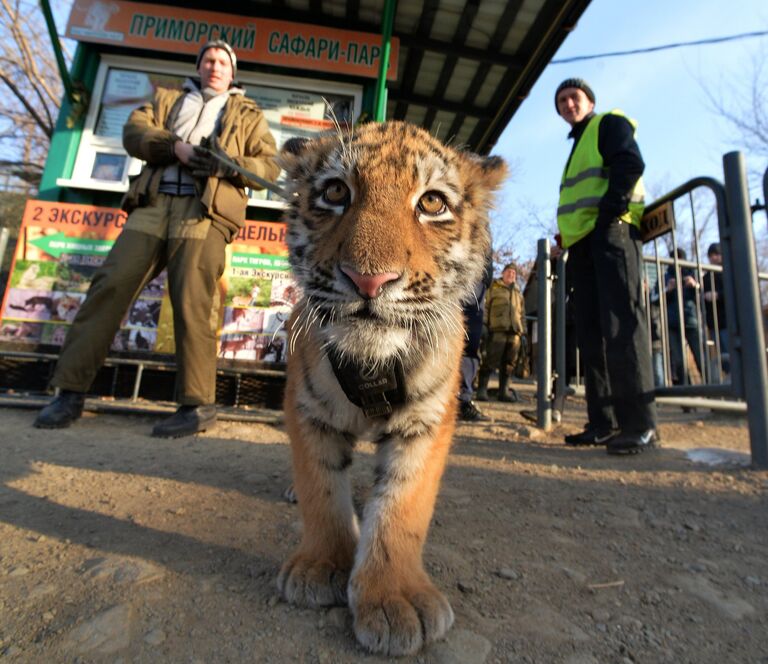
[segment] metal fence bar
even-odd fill
[[[713,330],[709,330],[704,312],[706,307],[704,296],[708,283],[710,291],[714,291],[714,273],[723,273],[722,266],[686,260],[658,257],[658,247],[654,247],[657,254],[653,257],[644,256],[647,274],[649,266],[657,276],[659,282],[658,293],[660,339],[664,361],[664,380],[656,383],[656,387],[669,385],[671,372],[669,360],[670,352],[669,331],[666,289],[661,287],[663,283],[662,277],[665,273],[663,266],[677,266],[678,271],[683,268],[690,268],[696,270],[699,285],[696,300],[696,324],[698,329],[699,349],[702,365],[699,369],[704,383],[723,382],[721,364],[723,359],[720,347],[720,335],[721,323],[717,314],[716,300],[712,300]],[[708,349],[711,344],[715,349],[717,362],[709,362]],[[680,288],[676,288],[678,299],[682,299]],[[650,293],[647,299],[649,305],[651,300]]]
[[[744,158],[740,152],[730,152],[723,157],[730,240],[733,261],[731,265],[739,268],[731,270],[738,296],[737,311],[740,339],[733,339],[732,346],[739,351],[744,365],[750,369],[743,372],[743,388],[748,407],[748,421],[753,465],[760,468],[768,468],[768,370],[766,366],[765,340],[762,325],[757,265]],[[726,269],[725,276],[730,272]]]
[[[768,168],[766,168],[763,177],[762,186],[763,184],[763,209],[766,214],[767,219],[768,217]]]
[[[673,252],[675,288],[676,294],[675,301],[677,312],[677,339],[669,340],[677,345],[681,353],[679,358],[682,362],[682,376],[684,384],[688,382],[690,373],[688,363],[688,354],[685,350],[687,341],[686,337],[685,324],[683,288],[680,260],[677,254],[678,250],[676,233],[672,233]]]
[[[552,399],[551,395],[552,375],[552,360],[551,347],[552,333],[551,322],[552,282],[549,239],[544,238],[537,241],[538,307],[537,335],[538,339],[537,370],[537,426],[548,432],[552,426]]]
[[[134,383],[134,387],[131,399],[132,403],[138,401],[140,390],[141,383],[144,369],[144,365],[140,363],[137,367]]]
[[[662,363],[660,380],[654,367],[654,377],[655,387],[659,387],[669,382],[671,374],[669,341],[668,330],[668,313],[666,305],[666,289],[661,286],[662,276],[662,270],[661,266],[664,260],[659,254],[658,247],[658,241],[654,240],[654,254],[653,263],[657,280],[656,287],[658,295],[659,321],[660,350]],[[655,364],[656,360],[653,356],[653,347],[652,349],[652,358]]]
[[[555,329],[555,392],[553,410],[553,416],[556,421],[561,421],[565,403],[567,384],[566,325],[566,303],[567,293],[566,274],[568,251],[565,250],[556,262],[555,274],[556,278],[555,283],[556,292],[554,325]]]
[[[713,399],[707,396],[681,396],[681,391],[676,390],[673,396],[656,395],[656,404],[674,406],[685,408],[700,408],[704,410],[709,410],[733,413],[746,414],[747,409],[747,405],[744,401],[729,400],[721,398]],[[585,390],[584,386],[578,386],[573,389],[573,395],[580,398],[585,398]],[[690,394],[694,394],[694,386],[688,386],[687,388]]]
[[[3,266],[9,238],[9,229],[4,227],[0,229],[0,269]]]
[[[733,391],[729,383],[723,383],[721,384],[707,384],[695,385],[691,384],[683,385],[674,385],[657,387],[654,393],[658,396],[696,396],[716,398],[726,398],[733,397]]]
[[[696,275],[697,287],[695,302],[697,328],[699,332],[698,337],[698,355],[700,362],[699,370],[704,383],[709,382],[709,371],[708,362],[705,361],[706,340],[707,336],[706,331],[706,322],[703,313],[705,310],[705,304],[703,298],[703,273],[700,248],[699,243],[699,234],[694,231],[693,238],[693,245]],[[693,191],[690,191],[688,195],[691,209],[693,229],[696,229],[696,214],[693,199]]]

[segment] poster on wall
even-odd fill
[[[85,296],[93,274],[102,263],[126,221],[126,214],[119,209],[31,200],[27,204],[0,312],[0,349],[33,352],[55,352],[61,346]],[[287,319],[300,294],[290,272],[284,238],[284,225],[272,222],[248,221],[227,250],[226,270],[219,284],[221,301],[218,355],[220,359],[281,363],[285,361]],[[174,353],[172,311],[164,272],[147,284],[126,313],[111,346],[112,354],[146,355]]]
[[[351,94],[322,94],[314,91],[285,88],[272,85],[254,84],[245,85],[246,95],[257,103],[263,112],[278,148],[291,138],[309,138],[318,133],[333,130],[336,124],[352,126],[355,121],[355,97]],[[249,191],[251,199],[281,200],[277,194],[267,190]],[[282,184],[284,177],[283,172],[277,182]]]
[[[116,68],[109,68],[104,85],[93,135],[103,138],[111,138],[121,141],[123,128],[131,112],[145,102],[151,100],[157,87],[181,90],[185,77],[181,76]]]

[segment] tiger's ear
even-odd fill
[[[463,156],[470,161],[472,169],[476,174],[476,180],[482,183],[482,186],[488,191],[494,191],[500,186],[508,174],[508,167],[503,158],[494,155],[488,156],[483,156],[467,152]]]
[[[295,137],[286,141],[282,146],[276,160],[278,164],[290,177],[294,177],[296,169],[309,149],[312,142],[309,138]]]
[[[503,158],[493,155],[482,158],[481,166],[484,173],[489,179],[493,181],[493,188],[495,188],[507,177],[508,171],[507,165]]]
[[[287,153],[298,156],[303,153],[311,139],[300,137],[293,137],[284,143],[281,149],[281,153]]]

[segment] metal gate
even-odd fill
[[[760,296],[760,281],[768,282],[768,274],[758,273],[744,158],[741,153],[733,152],[724,155],[724,185],[711,178],[695,178],[649,205],[644,216],[644,233],[652,243],[653,255],[644,255],[648,287],[646,291],[646,307],[649,330],[653,323],[651,312],[655,305],[659,309],[661,335],[651,349],[657,367],[655,392],[659,402],[747,412],[753,466],[768,468],[768,373]],[[567,295],[565,273],[567,252],[553,261],[548,239],[538,241],[537,268],[540,284],[547,284],[538,291],[537,424],[547,431],[562,412],[568,388],[567,383],[565,319]],[[704,262],[699,244],[692,192],[702,188],[709,190],[714,197],[723,267]],[[685,197],[690,197],[693,253],[690,259],[678,255],[678,234],[670,214],[673,203]],[[721,273],[727,325],[720,325],[714,304],[712,310],[714,321],[707,318],[705,292],[711,292],[716,273]],[[683,309],[685,297],[695,306],[695,325],[686,326]],[[671,256],[661,255],[659,233],[671,231]],[[556,327],[555,367],[552,363],[553,321]],[[695,296],[683,293],[683,281],[696,291]],[[678,347],[675,381],[672,375],[672,359]],[[768,197],[768,174],[767,170],[764,185]],[[654,303],[654,277],[658,296]],[[669,317],[677,320],[670,328]]]

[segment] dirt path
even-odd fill
[[[488,406],[493,422],[459,426],[426,550],[426,566],[454,605],[457,621],[447,640],[406,661],[429,663],[529,662],[578,664],[644,662],[768,662],[768,474],[735,467],[713,467],[688,461],[686,449],[710,447],[749,451],[744,420],[670,410],[662,414],[663,449],[637,458],[613,458],[598,449],[569,450],[560,443],[563,433],[580,429],[579,404],[569,407],[565,422],[546,436],[528,426],[518,412],[525,404]],[[346,608],[312,612],[285,605],[276,596],[275,577],[279,566],[297,542],[300,530],[297,508],[281,497],[290,480],[288,443],[282,427],[228,422],[199,437],[167,441],[150,438],[151,416],[87,415],[72,429],[54,432],[32,429],[33,411],[0,408],[0,662],[190,662],[380,662],[357,646]],[[372,475],[371,446],[363,444],[352,469],[361,500]]]

